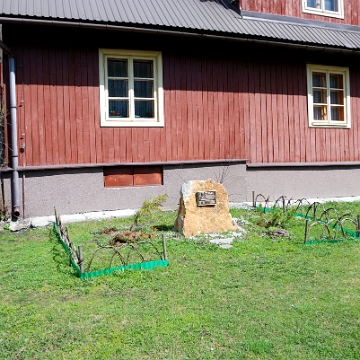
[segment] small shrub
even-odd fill
[[[294,218],[296,212],[296,208],[291,208],[284,212],[284,211],[275,205],[270,210],[264,209],[266,208],[259,207],[257,211],[258,211],[260,215],[260,219],[257,224],[266,228],[270,228],[279,227],[284,229],[289,227],[291,222]]]
[[[161,211],[160,207],[167,199],[168,195],[167,194],[163,194],[156,197],[153,197],[148,200],[145,200],[142,205],[140,209],[138,210],[134,216],[133,222],[130,227],[130,231],[131,231],[136,227],[134,226],[139,226],[140,221],[144,223],[144,222],[148,223],[154,220],[154,219]]]

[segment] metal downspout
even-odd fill
[[[11,185],[12,211],[12,215],[17,218],[20,214],[19,187],[18,160],[17,128],[17,118],[16,95],[16,86],[15,59],[13,54],[9,48],[0,40],[0,47],[8,54],[9,72],[10,111],[11,131],[11,163],[13,171],[12,170]]]

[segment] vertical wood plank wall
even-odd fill
[[[285,0],[240,0],[241,4],[243,10],[273,14],[289,16],[307,19],[353,25],[360,25],[360,9],[359,0],[344,0],[344,19],[339,19],[331,17],[311,14],[302,12],[302,0],[293,1]]]
[[[25,144],[25,151],[19,154],[19,166],[61,165],[65,164],[116,163],[225,159],[247,159],[251,163],[292,162],[359,161],[360,131],[358,117],[360,110],[360,69],[350,68],[352,129],[314,129],[308,127],[307,112],[306,62],[296,61],[271,62],[259,60],[255,61],[250,57],[220,57],[194,56],[163,53],[163,64],[165,103],[165,128],[100,128],[99,105],[98,53],[92,50],[64,49],[16,48],[19,144]]]

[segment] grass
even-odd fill
[[[50,229],[38,229],[16,234],[4,230],[0,235],[0,359],[6,359],[360,359],[360,313],[359,309],[360,291],[360,242],[346,241],[334,244],[325,243],[308,246],[303,245],[303,220],[293,218],[285,224],[290,237],[272,238],[266,233],[267,229],[258,225],[260,214],[238,210],[233,213],[250,221],[246,236],[235,241],[232,249],[222,249],[209,243],[203,238],[193,240],[174,236],[167,243],[170,266],[149,271],[126,271],[81,282],[75,275],[63,249]],[[93,232],[109,227],[125,228],[132,220],[117,219],[97,222],[72,224],[69,228],[71,239],[77,243],[81,241],[92,242]],[[158,221],[169,228],[175,219],[175,213],[167,213]],[[345,204],[343,209],[358,212],[359,204]]]

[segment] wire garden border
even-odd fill
[[[354,216],[350,213],[346,213],[341,216],[336,209],[332,207],[325,209],[322,203],[316,202],[310,205],[304,217],[305,217],[306,221],[305,225],[304,244],[313,244],[326,241],[327,242],[340,242],[350,237],[356,240],[360,240],[360,216]],[[310,231],[314,226],[320,226],[321,230],[320,240],[308,240]],[[352,225],[356,230],[350,230],[345,227],[346,224]],[[320,215],[318,210],[320,207]]]
[[[294,209],[294,216],[305,218],[304,244],[308,245],[325,242],[330,242],[332,243],[344,241],[346,239],[360,240],[360,215],[354,216],[350,213],[340,215],[336,209],[332,207],[326,209],[321,203],[317,202],[311,203],[305,198],[295,200],[293,199],[288,199],[284,196],[280,196],[275,202],[270,202],[270,197],[266,197],[261,194],[255,195],[253,190],[253,208],[260,208],[264,213],[280,211],[287,212],[289,208]],[[317,226],[321,228],[321,234],[318,240],[309,240],[309,236],[312,228]],[[356,230],[350,230],[344,227],[345,224],[351,224]],[[260,198],[265,205],[263,207],[262,204],[258,205]],[[304,205],[306,203],[308,207],[306,211]],[[301,213],[297,210],[301,209]]]
[[[66,252],[69,256],[70,264],[73,268],[80,279],[87,279],[110,274],[116,271],[133,270],[150,270],[160,266],[168,266],[165,236],[162,236],[162,251],[159,251],[155,245],[149,241],[147,241],[159,257],[159,260],[149,261],[144,261],[144,258],[135,244],[127,244],[120,248],[129,247],[139,255],[139,257],[142,261],[140,263],[128,264],[129,256],[126,259],[121,253],[119,247],[111,246],[102,246],[98,244],[98,248],[94,252],[90,260],[86,270],[84,270],[84,260],[81,246],[76,247],[70,239],[67,229],[63,227],[60,216],[57,213],[55,208],[55,215],[54,230],[59,240],[63,246]],[[92,261],[98,252],[104,250],[108,250],[113,251],[109,264],[109,267],[105,269],[94,271],[90,271]],[[118,257],[121,261],[123,265],[121,266],[112,267],[112,264],[115,257]]]

